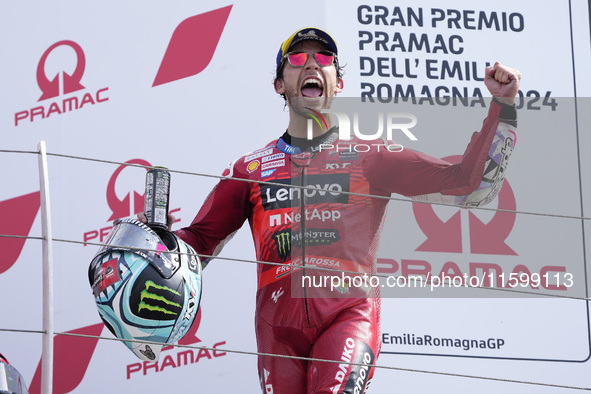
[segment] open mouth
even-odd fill
[[[323,93],[323,88],[322,83],[318,79],[312,78],[307,78],[303,83],[301,89],[302,96],[307,97],[314,98],[321,97]]]

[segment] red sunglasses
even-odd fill
[[[298,52],[292,52],[288,53],[284,56],[292,66],[297,67],[303,67],[307,63],[309,54],[313,56],[319,66],[324,67],[332,65],[336,60],[337,57],[336,54],[330,51],[319,51],[314,53]]]

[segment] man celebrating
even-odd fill
[[[224,173],[225,178],[217,184],[190,226],[179,230],[175,233],[201,254],[213,256],[217,254],[227,239],[248,219],[253,236],[258,262],[257,275],[256,328],[258,352],[280,356],[259,356],[258,367],[262,390],[266,393],[364,393],[369,383],[381,346],[379,291],[375,289],[354,289],[350,284],[320,291],[313,280],[325,278],[330,273],[372,274],[376,272],[376,253],[389,195],[393,193],[429,199],[437,195],[463,206],[484,204],[492,200],[502,185],[508,152],[492,177],[489,170],[498,159],[500,147],[515,142],[516,112],[513,105],[521,76],[518,71],[498,63],[486,70],[485,84],[493,96],[488,115],[480,132],[474,134],[461,162],[454,165],[409,149],[394,151],[382,148],[363,152],[326,150],[338,141],[338,131],[329,118],[320,122],[309,122],[313,113],[330,106],[331,99],[344,88],[337,46],[330,34],[317,28],[303,28],[282,43],[276,62],[275,91],[285,98],[289,111],[287,131],[278,139],[234,161]],[[385,143],[381,140],[376,140],[375,146]],[[335,360],[331,363],[316,360]]]

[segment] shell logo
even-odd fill
[[[247,166],[247,170],[250,174],[251,173],[258,169],[260,165],[260,162],[257,160],[253,160],[255,161],[251,161]]]

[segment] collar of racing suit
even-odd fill
[[[278,149],[288,154],[297,154],[303,152],[318,152],[321,145],[330,145],[339,139],[339,130],[337,126],[333,126],[323,134],[310,140],[305,138],[299,138],[291,136],[287,131],[282,135],[278,141],[277,146]]]

